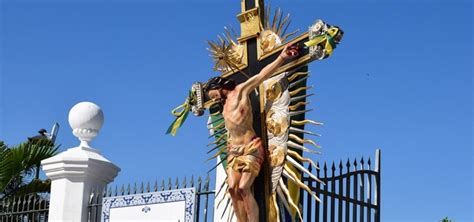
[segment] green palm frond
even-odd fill
[[[42,192],[44,190],[44,184],[34,180],[30,182],[24,181],[35,173],[38,173],[39,167],[42,160],[51,157],[55,155],[59,147],[54,145],[49,139],[40,139],[23,143],[17,146],[9,148],[0,145],[0,169],[0,193],[2,193],[6,196],[13,195],[18,191],[25,190],[36,192]],[[33,191],[36,184],[38,191]]]
[[[8,149],[9,148],[5,145],[3,141],[0,141],[0,160],[3,160],[5,156]]]

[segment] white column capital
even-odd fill
[[[68,149],[68,150],[57,155],[42,161],[41,163],[46,176],[52,180],[67,178],[87,178],[96,180],[97,182],[101,182],[105,184],[111,183],[121,169],[119,168],[100,154],[98,150],[86,147],[76,147]]]
[[[46,159],[41,162],[43,170],[47,177],[51,179],[51,190],[49,214],[49,221],[74,221],[87,222],[88,205],[92,189],[103,189],[106,185],[114,180],[120,170],[120,168],[101,155],[99,151],[90,147],[90,143],[93,138],[98,135],[99,131],[102,126],[104,119],[102,111],[97,105],[89,102],[82,102],[74,106],[69,113],[69,120],[70,124],[73,129],[73,133],[80,141],[80,145],[69,149],[61,153],[50,158]]]

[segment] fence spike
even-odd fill
[[[368,168],[370,171],[371,167],[371,160],[369,156],[367,163],[368,164]]]
[[[121,195],[124,195],[125,193],[125,188],[123,183],[120,190]]]
[[[178,189],[179,187],[179,182],[178,177],[176,177],[175,184],[175,189]]]
[[[336,169],[334,161],[332,163],[331,169],[332,175],[331,173],[332,177],[335,177],[335,171]]]
[[[355,158],[353,163],[354,167],[354,169],[358,170],[357,169],[357,159]]]
[[[42,210],[43,209],[48,209],[49,205],[48,207],[48,203],[49,199],[48,201],[45,199],[42,200],[43,206]]]
[[[29,208],[31,204],[31,200],[34,194],[30,194],[29,196],[28,194],[27,207],[26,211],[27,209],[27,211],[30,210]],[[0,212],[4,211],[3,210],[2,208],[3,206],[4,205],[0,206]]]
[[[37,200],[39,197],[39,195],[32,195],[32,198],[31,202],[32,206],[32,210],[38,209],[36,208],[38,207],[37,202],[39,200]]]
[[[118,196],[119,191],[117,185],[115,185],[115,196]],[[112,196],[112,193],[114,193],[114,191],[111,187],[110,189],[110,195],[108,196]]]
[[[158,190],[158,184],[157,180],[155,180],[154,187],[154,191],[157,192]]]
[[[362,157],[360,161],[361,165],[361,169],[365,168],[364,167],[364,158]]]
[[[103,196],[101,197],[106,197],[106,196],[108,189],[112,189],[109,187],[111,186],[107,187],[103,190],[101,195]],[[115,188],[117,191],[117,184]]]
[[[320,165],[318,160],[316,163],[316,174],[317,172],[316,177],[319,178],[320,176]]]
[[[107,189],[111,189],[112,191],[112,188],[109,188],[105,187],[101,189],[97,196],[98,196],[97,201],[97,205],[103,198],[106,191],[107,193]]]
[[[31,200],[32,202],[33,196],[37,195],[35,194],[30,194],[28,198],[28,209],[31,209],[29,208],[33,206],[30,204],[32,204]]]
[[[172,182],[170,176],[169,178],[168,182],[168,186],[167,190],[171,190],[172,186]]]
[[[327,178],[327,168],[328,170],[326,162],[324,162],[324,168],[323,166],[324,172],[324,177]]]
[[[26,210],[34,210],[37,204],[35,203],[36,199],[35,198],[40,195],[36,194],[27,194],[28,197],[26,201],[25,200],[26,205]],[[0,213],[3,210],[0,206]],[[25,208],[23,208],[24,209],[25,211]],[[5,207],[4,205],[3,207]]]
[[[104,192],[107,192],[108,190],[112,190],[112,187],[109,185],[107,185],[104,187],[99,188],[97,195],[99,196],[103,196]]]
[[[142,180],[140,188],[140,193],[144,193],[144,184]]]
[[[147,182],[146,191],[147,193],[150,192],[150,182],[149,181]]]
[[[134,186],[133,191],[134,189],[134,194],[137,194],[137,187],[136,182],[134,182]]]
[[[46,208],[43,206],[43,199],[40,197],[39,196],[37,202],[38,200],[38,208],[36,209],[41,210]]]
[[[17,207],[16,209],[18,209],[20,202],[20,197],[16,197],[15,199],[15,201],[16,199],[15,204]]]
[[[339,165],[339,175],[342,175],[343,167],[342,159],[341,158]]]
[[[164,191],[165,187],[165,182],[163,178],[161,186],[161,191]]]
[[[128,183],[127,190],[127,195],[130,195],[131,191],[130,193],[131,189],[130,183]]]
[[[24,209],[29,210],[29,204],[31,197],[33,194],[27,194],[25,197],[25,204],[24,202],[25,206]]]
[[[22,198],[21,203],[22,206],[21,207],[22,210],[25,210],[26,199],[26,195],[25,194]]]
[[[187,188],[187,180],[186,175],[183,180],[182,187],[183,188]]]
[[[201,187],[202,179],[200,175],[198,178],[198,182],[197,180],[198,184],[197,185],[198,187],[198,192],[201,192]]]
[[[192,175],[191,178],[190,187],[194,187],[194,175]]]
[[[104,196],[109,190],[113,190],[112,185],[107,185],[101,189],[100,194],[102,197],[106,197]],[[115,191],[117,188],[117,184],[115,187]]]
[[[97,189],[98,188],[94,186],[94,187],[91,188],[91,194],[94,195],[95,195]]]
[[[108,195],[109,197],[112,196],[113,191],[110,187],[107,191],[106,189],[105,197],[106,196]],[[116,187],[116,192],[115,196],[117,196],[117,189]]]
[[[21,196],[23,197],[20,197],[21,207],[22,211],[24,208],[24,206],[26,201],[25,200],[25,196]]]
[[[350,162],[349,157],[346,164],[347,169],[348,168],[349,170],[350,166]]]
[[[31,200],[32,196],[36,194],[28,194],[27,197],[27,202],[26,200],[27,208],[28,210],[29,208],[29,207]]]
[[[205,191],[209,191],[210,176],[208,173],[205,181]]]
[[[93,204],[98,201],[97,200],[98,192],[99,194],[98,188],[95,188],[93,192],[91,193],[89,201],[90,201],[89,204]]]

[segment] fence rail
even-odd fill
[[[39,193],[41,194],[32,194],[24,196],[18,197],[7,198],[0,201],[0,222],[48,222],[49,198],[49,194]]]
[[[370,158],[365,162],[363,157],[359,161],[355,160],[351,163],[349,159],[344,165],[341,160],[337,166],[334,162],[329,166],[325,163],[321,166],[322,169],[314,169],[310,166],[308,170],[315,173],[325,185],[309,177],[303,177],[303,180],[316,194],[321,200],[321,202],[314,201],[311,196],[305,193],[302,199],[304,208],[306,213],[304,214],[305,221],[322,221],[355,222],[359,221],[376,222],[380,222],[380,196],[381,174],[380,167],[381,155],[380,150],[376,150],[376,155],[375,168],[372,168],[372,163]],[[316,166],[319,168],[319,162]]]

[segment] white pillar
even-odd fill
[[[81,142],[79,146],[71,148],[57,155],[42,161],[42,167],[47,177],[51,179],[51,189],[49,213],[49,221],[76,222],[87,222],[88,204],[92,189],[102,189],[116,177],[120,169],[111,162],[102,156],[99,151],[91,147],[89,143],[98,133],[103,124],[104,118],[102,110],[95,104],[88,102],[82,102],[75,105],[69,112],[69,122],[74,134]]]

